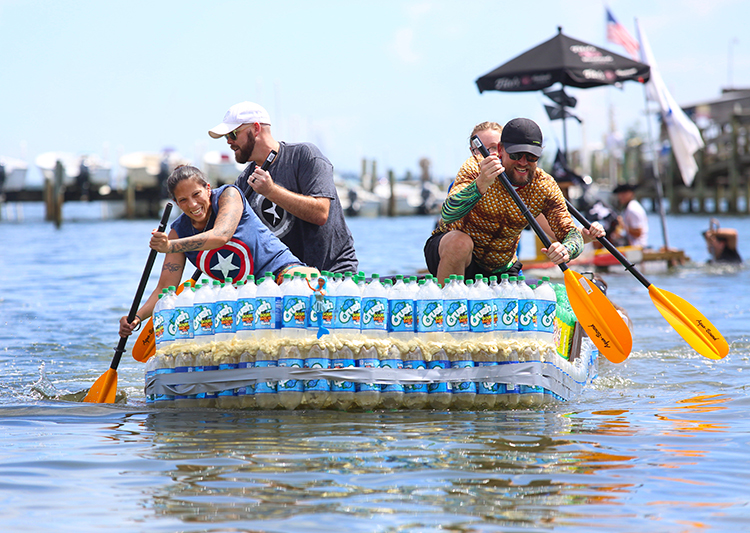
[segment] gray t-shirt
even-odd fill
[[[247,177],[256,169],[254,164],[249,165],[238,178],[235,184],[244,192],[252,209],[270,230],[301,260],[308,265],[333,272],[357,272],[358,266],[352,235],[344,219],[344,213],[333,180],[333,166],[317,147],[309,143],[292,144],[281,142],[278,155],[268,170],[275,183],[293,192],[308,196],[329,198],[331,202],[327,223],[320,226],[299,219],[256,192],[247,184]]]

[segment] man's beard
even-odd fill
[[[519,177],[513,170],[509,170],[506,174],[510,182],[514,187],[519,188],[529,184],[533,178],[535,172],[528,171],[525,178]]]
[[[254,149],[256,143],[255,138],[253,135],[248,134],[248,139],[246,145],[235,152],[235,156],[236,162],[242,164],[246,163],[251,160],[252,153]]]

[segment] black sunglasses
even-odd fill
[[[226,138],[227,137],[233,141],[236,141],[237,139],[238,132],[239,130],[242,126],[241,126],[236,129],[226,134]]]
[[[538,161],[540,157],[524,152],[519,152],[517,153],[507,153],[511,160],[515,161],[519,161],[525,154],[527,162],[534,163]]]

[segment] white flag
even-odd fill
[[[663,120],[667,127],[670,143],[684,182],[687,186],[691,186],[698,169],[694,156],[695,152],[705,145],[697,127],[687,116],[676,102],[669,92],[661,77],[645,34],[636,19],[636,26],[640,42],[641,56],[641,62],[650,65],[650,80],[645,84],[649,100],[658,102]]]

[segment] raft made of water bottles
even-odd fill
[[[543,278],[534,289],[521,276],[468,280],[453,275],[442,289],[431,276],[421,279],[399,276],[381,281],[376,273],[368,281],[363,274],[322,274],[322,280],[287,275],[280,286],[269,272],[256,283],[253,275],[232,285],[231,280],[199,283],[175,296],[173,286],[162,294],[153,314],[157,351],[147,362],[145,394],[148,403],[158,406],[252,409],[326,409],[349,410],[398,409],[491,409],[536,407],[572,399],[597,376],[598,352],[577,326],[563,286]]]

